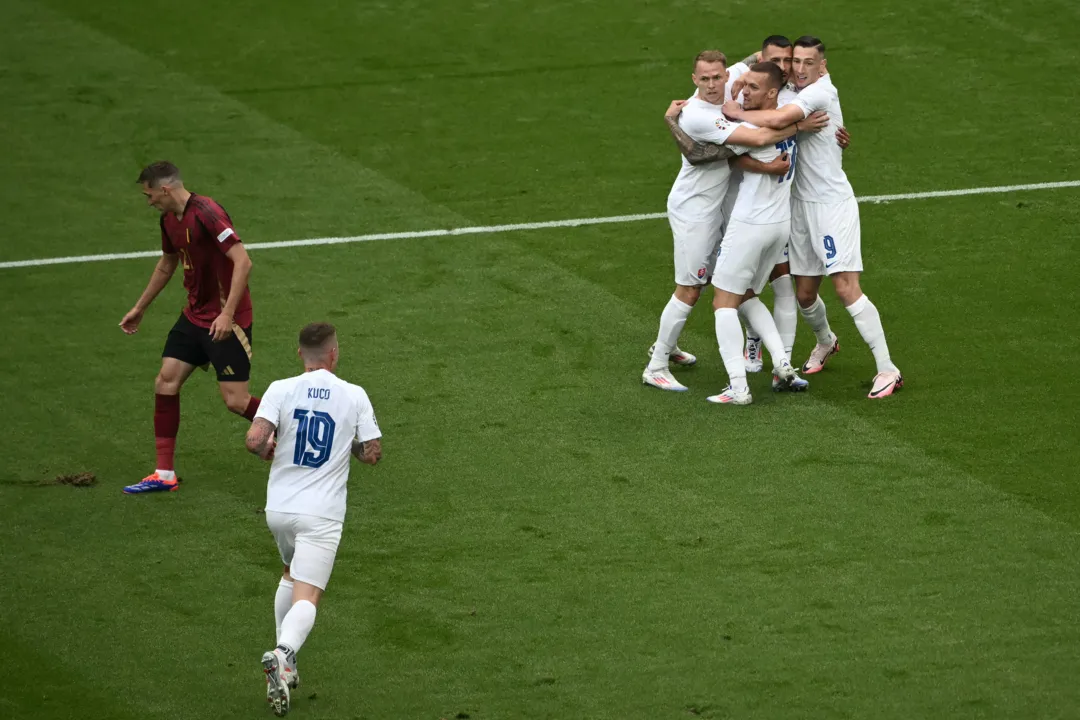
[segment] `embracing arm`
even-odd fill
[[[790,162],[787,153],[783,153],[775,159],[767,163],[755,159],[745,154],[732,161],[733,165],[745,171],[761,174],[776,175],[784,175],[788,173],[790,169]]]
[[[354,438],[351,449],[352,455],[365,464],[375,465],[382,458],[381,441],[381,437],[366,441],[360,441]]]
[[[275,426],[268,420],[258,416],[253,422],[246,436],[246,446],[247,450],[265,460],[270,460],[275,446],[274,438]]]
[[[734,151],[722,145],[696,141],[683,131],[678,124],[678,117],[665,116],[668,127],[680,151],[693,166],[727,159],[735,155]]]

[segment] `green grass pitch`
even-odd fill
[[[385,434],[385,463],[354,469],[343,547],[314,631],[299,657],[304,682],[291,714],[304,719],[1080,718],[1080,398],[1076,379],[1080,188],[861,205],[867,292],[878,306],[908,388],[884,403],[864,399],[874,362],[832,292],[824,295],[844,349],[804,396],[772,396],[765,377],[753,377],[754,406],[718,409],[703,400],[725,384],[708,310],[696,310],[680,344],[701,358],[682,397],[641,388],[638,379],[671,285],[671,239],[665,221],[254,251],[255,391],[297,370],[293,338],[303,323],[324,318],[340,326],[343,376],[368,388]],[[859,196],[1080,179],[1075,37],[1080,11],[1070,0],[753,3],[559,2],[286,2],[7,0],[0,4],[0,261],[156,249],[157,225],[133,182],[142,164],[166,157],[184,168],[190,188],[221,200],[249,242],[660,212],[679,160],[660,118],[669,100],[690,94],[690,58],[708,46],[742,58],[773,32],[822,36],[854,140],[844,162]],[[178,280],[151,309],[139,335],[126,338],[115,325],[145,285],[152,259],[0,270],[4,344],[0,345],[0,643],[4,659],[0,718],[128,720],[267,717],[258,658],[271,643],[278,562],[261,513],[267,468],[243,451],[243,422],[225,411],[211,377],[197,374],[183,391],[178,457],[182,491],[143,498],[119,493],[152,469],[152,385],[164,336],[183,302]],[[95,488],[49,486],[56,474],[94,471]],[[795,360],[808,354],[813,337],[800,320]]]

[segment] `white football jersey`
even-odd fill
[[[743,176],[742,168],[732,167],[726,199],[724,205],[733,208],[736,200]],[[782,106],[788,103],[797,96],[797,94],[792,84],[788,83],[780,90],[778,96],[778,106]],[[738,101],[741,106],[743,98],[741,92]],[[751,124],[746,127],[753,127]]]
[[[317,370],[294,377],[273,382],[262,397],[256,417],[266,419],[275,426],[277,443],[268,481],[266,510],[314,516],[340,521],[345,520],[347,484],[353,438],[364,441],[380,438],[381,434],[369,399],[363,388],[340,379],[327,370]]]
[[[748,153],[750,157],[765,163],[770,162],[780,156],[783,152],[787,152],[792,166],[787,174],[779,176],[743,171],[730,219],[750,224],[772,224],[790,220],[790,203],[792,180],[798,161],[796,138],[793,136],[772,146],[753,148],[732,146],[732,148]],[[752,124],[744,123],[747,127],[754,128]]]
[[[695,223],[715,220],[720,212],[721,204],[727,191],[731,172],[728,161],[720,161],[694,166],[682,156],[682,167],[669,193],[667,207],[668,213],[680,220]],[[688,100],[679,118],[679,124],[683,131],[696,141],[723,144],[740,123],[725,118],[720,107],[704,101],[696,94]],[[725,92],[725,101],[731,99],[730,92],[731,84],[748,68],[742,63],[738,63],[730,69]]]
[[[800,92],[791,102],[799,106],[805,117],[816,111],[826,111],[829,116],[829,125],[818,133],[798,133],[800,155],[792,191],[795,198],[802,201],[831,204],[845,201],[855,195],[842,167],[842,150],[836,142],[835,133],[844,123],[837,90],[831,81],[830,76],[826,74]]]

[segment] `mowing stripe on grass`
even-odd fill
[[[634,222],[666,218],[665,212],[601,217],[583,218],[538,222],[401,232],[381,233],[355,236],[314,238],[286,241],[244,244],[250,250],[343,244],[361,242],[469,235]],[[988,194],[1080,187],[1080,180],[1017,185],[998,186],[857,197],[858,202],[878,204],[896,201]],[[140,251],[134,252],[62,257],[0,262],[0,269],[121,260],[127,259],[159,257],[160,251]]]

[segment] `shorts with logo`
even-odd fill
[[[751,289],[758,294],[764,289],[775,265],[783,261],[785,249],[790,232],[790,221],[760,225],[745,223],[735,219],[728,223],[711,283],[717,288],[740,295]]]
[[[701,286],[707,284],[716,264],[717,252],[723,233],[723,217],[718,214],[715,219],[702,222],[688,222],[669,215],[669,220],[674,240],[674,253],[675,283],[684,286]]]
[[[839,203],[825,204],[792,199],[792,211],[790,249],[790,266],[792,275],[811,276],[817,277],[850,271],[861,272],[863,268],[861,253],[861,227],[857,200],[853,197]]]
[[[267,510],[266,522],[278,546],[282,562],[289,567],[291,578],[325,590],[332,571],[342,532],[342,522],[311,515],[278,512]]]
[[[206,366],[212,362],[219,382],[245,382],[249,380],[251,368],[251,327],[244,328],[234,325],[232,333],[222,341],[216,342],[211,338],[208,329],[196,325],[182,312],[180,317],[168,334],[162,356],[174,358],[195,366]]]

